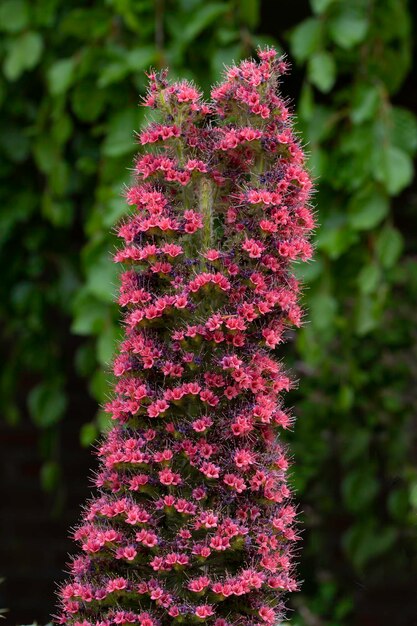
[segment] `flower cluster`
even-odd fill
[[[227,70],[224,81],[213,89],[211,103],[204,103],[198,89],[186,82],[170,84],[165,73],[150,74],[150,88],[144,104],[155,109],[160,118],[140,134],[140,143],[153,146],[135,162],[135,179],[125,196],[133,211],[117,231],[123,243],[114,260],[124,264],[119,301],[125,312],[126,334],[112,368],[117,379],[114,398],[105,406],[115,424],[99,447],[100,467],[94,481],[100,493],[87,504],[82,522],[73,535],[82,553],[71,562],[71,582],[61,587],[58,623],[76,626],[207,624],[214,626],[268,626],[276,623],[283,614],[283,594],[296,589],[292,559],[293,545],[298,538],[294,526],[295,510],[287,483],[288,457],[278,431],[291,427],[292,417],[283,407],[282,396],[293,384],[272,351],[285,340],[287,328],[302,324],[298,282],[290,270],[293,260],[307,261],[313,252],[308,238],[315,224],[309,202],[312,184],[305,167],[302,149],[292,130],[290,113],[277,88],[279,76],[287,71],[287,64],[272,49],[258,50],[259,61],[246,61]]]

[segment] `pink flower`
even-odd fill
[[[149,406],[147,410],[149,417],[156,417],[163,413],[169,408],[169,404],[164,400],[157,400],[157,401]]]
[[[119,591],[123,590],[127,588],[127,581],[123,577],[119,577],[108,581],[106,588],[107,593],[111,593],[115,591]]]
[[[199,524],[204,527],[207,528],[213,528],[217,527],[218,520],[218,516],[209,511],[204,511],[200,516],[199,520]]]
[[[158,474],[161,484],[166,485],[178,485],[182,482],[180,474],[174,472],[173,473],[171,469],[167,468],[159,472]]]
[[[194,431],[200,433],[204,432],[213,425],[213,423],[212,419],[207,416],[205,416],[192,422],[192,427]]]
[[[239,134],[241,140],[249,141],[253,141],[262,137],[262,133],[260,130],[251,128],[252,127],[247,127],[245,128],[240,129]]]
[[[253,239],[247,239],[242,245],[242,249],[247,252],[251,258],[257,258],[261,257],[262,252],[265,250],[265,246],[260,242]]]
[[[210,582],[210,579],[206,576],[201,576],[201,577],[191,580],[188,584],[188,589],[189,589],[194,592],[199,593],[209,586]]]
[[[143,528],[140,532],[136,533],[136,541],[137,541],[145,546],[149,548],[151,548],[158,544],[158,540],[157,535],[153,532],[149,531]]]
[[[190,171],[196,170],[200,172],[207,172],[207,166],[203,161],[196,159],[189,159],[186,164],[185,168]]]
[[[208,251],[204,254],[205,258],[206,258],[211,261],[214,261],[220,258],[221,255],[219,251],[217,250],[206,250]]]
[[[271,607],[263,606],[259,611],[259,615],[263,621],[267,623],[268,624],[273,624],[275,620],[276,616],[274,611]]]
[[[201,619],[204,619],[213,615],[214,615],[214,611],[212,606],[208,605],[201,605],[196,607],[195,611],[195,615]]]
[[[219,477],[219,474],[220,468],[214,464],[209,462],[204,462],[201,467],[200,470],[206,476],[210,479],[217,478]]]
[[[223,551],[227,550],[230,546],[230,541],[227,537],[223,537],[216,535],[211,539],[210,543],[210,547],[217,551]]]
[[[196,89],[189,84],[184,81],[183,83],[179,84],[176,90],[176,95],[178,102],[183,103],[191,101],[193,102],[199,99],[202,95]]]
[[[235,464],[238,468],[242,468],[244,469],[249,467],[253,464],[255,460],[255,456],[250,450],[244,449],[237,449],[234,455],[234,460]]]
[[[226,474],[224,477],[224,483],[234,490],[238,493],[242,493],[246,488],[246,485],[243,479],[233,474]]]
[[[137,554],[137,553],[136,549],[132,546],[126,546],[122,551],[122,558],[124,558],[129,561],[134,560]]]

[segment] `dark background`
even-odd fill
[[[311,169],[318,180],[316,261],[304,271],[308,323],[281,354],[301,385],[288,400],[299,419],[289,439],[295,458],[293,478],[303,512],[302,591],[291,599],[291,626],[412,626],[417,623],[416,563],[417,518],[416,397],[417,193],[412,170],[417,148],[417,75],[413,64],[417,6],[402,0],[320,0],[285,2],[250,0],[116,0],[86,2],[71,0],[3,0],[0,4],[0,243],[2,344],[0,455],[1,474],[0,567],[0,606],[9,608],[4,624],[46,623],[54,609],[55,582],[62,579],[67,553],[75,549],[67,537],[89,492],[89,477],[96,462],[89,447],[106,422],[98,407],[106,398],[112,381],[107,369],[119,334],[118,313],[112,302],[116,277],[110,254],[116,244],[111,229],[125,210],[121,194],[136,147],[133,136],[144,120],[137,105],[145,87],[144,69],[170,65],[173,75],[194,78],[206,89],[218,79],[223,64],[251,54],[258,44],[272,43],[288,54],[294,69],[281,88],[295,103],[299,128],[311,157]]]

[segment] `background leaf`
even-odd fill
[[[321,91],[326,93],[332,89],[336,79],[336,68],[334,58],[328,52],[318,52],[310,58],[309,63],[308,72],[311,83],[317,87]]]
[[[28,403],[32,418],[36,425],[42,428],[53,426],[62,419],[67,405],[67,401],[62,388],[58,385],[51,383],[45,383],[37,386],[31,391],[28,397]]]
[[[39,61],[43,50],[43,42],[39,33],[33,32],[26,32],[10,42],[9,42],[7,54],[3,66],[4,73],[7,79],[11,81],[18,79],[25,70],[29,70],[35,67]]]

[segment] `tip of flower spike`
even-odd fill
[[[168,86],[168,78],[169,70],[168,68],[164,68],[160,70],[156,70],[152,68],[148,69],[150,70],[144,72],[148,79],[150,84],[149,87],[155,89]]]
[[[278,58],[278,53],[276,49],[271,46],[257,46],[256,53],[260,60],[264,62],[271,62],[275,61],[276,66],[275,69],[278,74],[281,75],[287,74],[290,71],[291,65],[287,58],[285,54],[281,54]]]
[[[210,111],[210,107],[202,101],[203,94],[191,81],[185,80],[175,82],[171,82],[168,78],[168,70],[166,69],[157,72],[152,69],[145,73],[149,80],[147,93],[142,99],[141,105],[155,109],[159,109],[168,120],[181,119],[181,113],[187,107],[195,114],[207,115]]]
[[[278,51],[274,48],[270,46],[258,46],[256,49],[256,54],[259,60],[251,59],[245,59],[230,66],[225,66],[225,76],[227,80],[234,79],[239,77],[249,79],[248,81],[257,86],[260,79],[267,80],[272,76],[276,77],[288,73],[290,69],[290,64],[285,54],[278,55]]]
[[[289,118],[289,112],[285,100],[276,92],[280,76],[288,72],[289,65],[284,56],[279,56],[273,47],[257,48],[257,59],[245,59],[239,63],[225,68],[223,81],[212,89],[211,96],[214,103],[214,110],[221,119],[225,119],[229,114],[233,119],[236,114],[236,110],[242,110],[251,115],[267,120],[279,117],[283,123]]]

